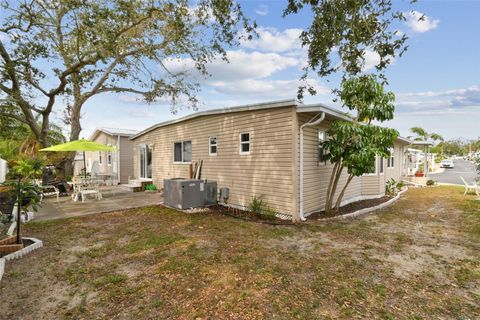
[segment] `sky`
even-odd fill
[[[394,120],[383,124],[400,131],[401,136],[410,136],[409,127],[420,126],[430,132],[441,134],[445,139],[460,138],[470,139],[480,137],[480,18],[480,0],[462,1],[420,1],[412,6],[404,1],[394,1],[395,8],[406,13],[407,21],[397,26],[400,33],[407,33],[409,49],[403,57],[396,59],[388,69],[389,89],[396,94],[396,110]],[[227,51],[230,63],[216,61],[206,66],[212,77],[201,80],[199,111],[203,110],[270,101],[295,98],[302,66],[305,62],[305,50],[298,44],[298,35],[311,21],[307,10],[299,15],[281,17],[286,1],[240,1],[246,15],[257,22],[259,38]],[[180,117],[195,112],[184,108],[173,114],[169,105],[163,102],[148,105],[137,100],[134,96],[105,94],[88,101],[82,112],[82,137],[88,137],[96,127],[115,127],[141,130],[156,123]],[[304,103],[324,103],[341,109],[341,105],[332,103],[331,89],[335,86],[335,77],[324,79],[312,77],[309,82],[317,88],[317,96],[306,96]],[[174,71],[188,68],[188,61],[168,61],[167,66]],[[375,56],[367,55],[366,72],[375,62]],[[424,14],[425,20],[417,21]]]

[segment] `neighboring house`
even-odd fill
[[[87,172],[92,172],[99,174],[110,175],[116,183],[128,183],[129,177],[133,177],[133,143],[129,138],[139,132],[135,130],[131,130],[114,128],[96,128],[89,140],[110,146],[116,147],[117,151],[109,152],[111,151],[89,152],[85,153]],[[82,161],[75,161],[77,167],[83,168],[83,158]]]
[[[412,148],[408,148],[407,153],[407,174],[405,175],[411,176],[415,175],[415,174],[420,168],[420,166],[424,164],[425,160],[425,151],[423,150]],[[430,171],[434,171],[437,167],[436,162],[436,153],[427,153],[428,166],[430,169]]]
[[[217,181],[219,188],[226,187],[230,189],[228,204],[239,207],[247,207],[253,197],[263,195],[268,204],[281,213],[289,215],[295,219],[323,209],[325,202],[325,195],[333,165],[322,161],[322,142],[333,120],[338,119],[351,120],[343,113],[322,105],[304,105],[292,100],[288,100],[207,111],[193,114],[176,120],[160,123],[140,132],[131,138],[134,144],[134,178],[150,179],[158,186],[163,186],[163,179],[180,177],[188,178],[190,174],[190,164],[204,160],[200,178]],[[344,204],[357,200],[383,196],[385,192],[385,181],[391,178],[399,181],[404,173],[406,146],[411,142],[400,137],[396,142],[391,159],[376,159],[376,170],[370,174],[353,179],[344,197]],[[314,126],[300,127],[313,118],[317,119],[323,115],[325,120]],[[301,141],[301,131],[303,131],[303,160],[300,156]],[[300,174],[302,160],[304,169],[303,180]],[[299,194],[303,185],[303,199]]]

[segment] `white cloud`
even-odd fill
[[[274,52],[285,52],[295,50],[300,50],[301,46],[299,41],[299,37],[303,29],[290,28],[292,29],[286,29],[282,31],[279,31],[275,28],[270,28],[260,27],[256,30],[259,36],[259,37],[250,41],[246,40],[242,42],[242,46],[246,48],[259,50],[263,51]]]
[[[285,98],[296,98],[298,88],[302,83],[298,80],[266,80],[248,79],[235,82],[212,82],[210,85],[219,93],[231,96],[238,96],[254,98],[264,100],[273,100]],[[314,87],[317,91],[317,95],[325,95],[331,93],[330,89],[320,84],[318,80],[313,79],[309,79],[308,84]]]
[[[255,13],[262,16],[266,16],[268,13],[268,7],[266,5],[262,4],[260,5],[255,9]]]
[[[438,27],[440,20],[436,19],[433,19],[418,11],[413,11],[405,13],[407,26],[414,32],[421,33],[429,31],[434,29]]]
[[[227,81],[256,78],[263,78],[268,77],[278,72],[290,67],[297,67],[299,63],[298,59],[293,58],[280,55],[276,53],[246,52],[242,50],[236,51],[228,51],[227,54],[230,63],[219,59],[207,64],[206,67],[211,76],[207,81]],[[194,72],[194,65],[193,60],[189,59],[177,59],[164,61],[166,66],[171,72],[190,71]],[[196,78],[201,76],[196,72]]]

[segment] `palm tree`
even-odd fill
[[[439,141],[444,141],[444,138],[440,135],[436,133],[429,133],[424,129],[420,127],[413,127],[409,130],[417,136],[412,138],[416,141],[426,141],[430,139],[434,141],[434,142]],[[413,137],[408,137],[411,138]]]

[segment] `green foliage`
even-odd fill
[[[43,166],[44,164],[42,159],[38,158],[23,158],[18,160],[9,173],[10,177],[14,179],[21,178],[25,180],[37,179],[37,178],[41,177],[42,173]]]
[[[15,199],[22,204],[23,209],[24,208],[28,207],[34,211],[37,211],[41,201],[41,191],[37,185],[28,180],[22,179],[17,179],[15,180],[10,180],[6,181],[3,185],[9,187],[9,192],[12,198]]]
[[[411,130],[410,131],[416,135],[416,136],[412,138],[416,141],[427,141],[430,139],[434,141],[434,142],[439,141],[444,141],[444,138],[440,135],[436,133],[429,133],[424,129],[420,127],[413,127],[409,129]]]
[[[390,196],[394,196],[396,193],[398,187],[398,183],[392,178],[390,180],[386,181],[385,186],[385,193]]]
[[[428,181],[427,179],[426,185],[428,186],[432,186],[436,184],[436,182],[434,180],[430,179]]]
[[[259,195],[261,196],[253,196],[252,200],[248,206],[249,211],[256,214],[259,217],[263,219],[270,220],[276,219],[275,218],[277,213],[276,210],[269,206],[267,202],[264,199],[264,195]]]
[[[385,91],[375,75],[363,75],[358,77],[354,77],[343,81],[340,94],[343,104],[356,113],[355,117],[351,121],[337,120],[333,122],[327,134],[329,138],[324,143],[325,159],[335,164],[327,191],[326,212],[331,212],[333,201],[343,169],[347,169],[349,177],[338,197],[335,207],[337,211],[346,188],[353,178],[374,171],[375,167],[376,157],[388,157],[398,135],[396,130],[373,125],[372,120],[381,122],[392,119],[394,115],[394,97],[393,93]]]
[[[187,71],[170,70],[167,62],[176,59],[187,59],[192,62],[192,70],[207,75],[206,65],[217,58],[226,59],[226,47],[238,45],[241,39],[251,38],[255,26],[244,15],[239,4],[230,0],[200,0],[195,2],[154,0],[148,1],[99,0],[91,1],[1,1],[0,39],[11,38],[8,42],[0,40],[0,77],[5,86],[0,86],[0,93],[6,97],[1,104],[3,117],[27,123],[42,147],[50,144],[47,138],[51,115],[55,113],[62,114],[66,124],[70,126],[70,139],[78,139],[80,131],[81,108],[86,101],[95,95],[105,93],[126,93],[135,95],[149,103],[165,98],[170,100],[175,109],[179,102],[195,108],[197,103],[196,95],[199,85]],[[40,116],[39,122],[34,121],[36,113]]]
[[[145,186],[145,190],[152,191],[153,191],[157,190],[157,187],[153,184],[149,184]]]
[[[396,186],[396,188],[400,191],[405,187],[405,183],[403,181],[399,181]]]
[[[310,94],[315,94],[315,89],[306,82],[310,72],[315,72],[321,77],[325,77],[337,72],[342,72],[342,80],[358,75],[364,71],[366,53],[370,51],[379,55],[379,61],[375,66],[377,71],[384,80],[383,72],[395,57],[402,55],[407,48],[405,44],[407,35],[398,36],[395,24],[405,20],[402,11],[392,11],[392,0],[365,0],[361,1],[343,0],[332,1],[328,0],[311,1],[307,0],[288,0],[288,5],[284,12],[284,16],[297,14],[306,7],[310,7],[313,18],[309,27],[303,31],[300,37],[300,42],[308,51],[308,64],[304,69],[303,79],[306,83],[299,88],[298,97],[302,98],[306,89]]]

